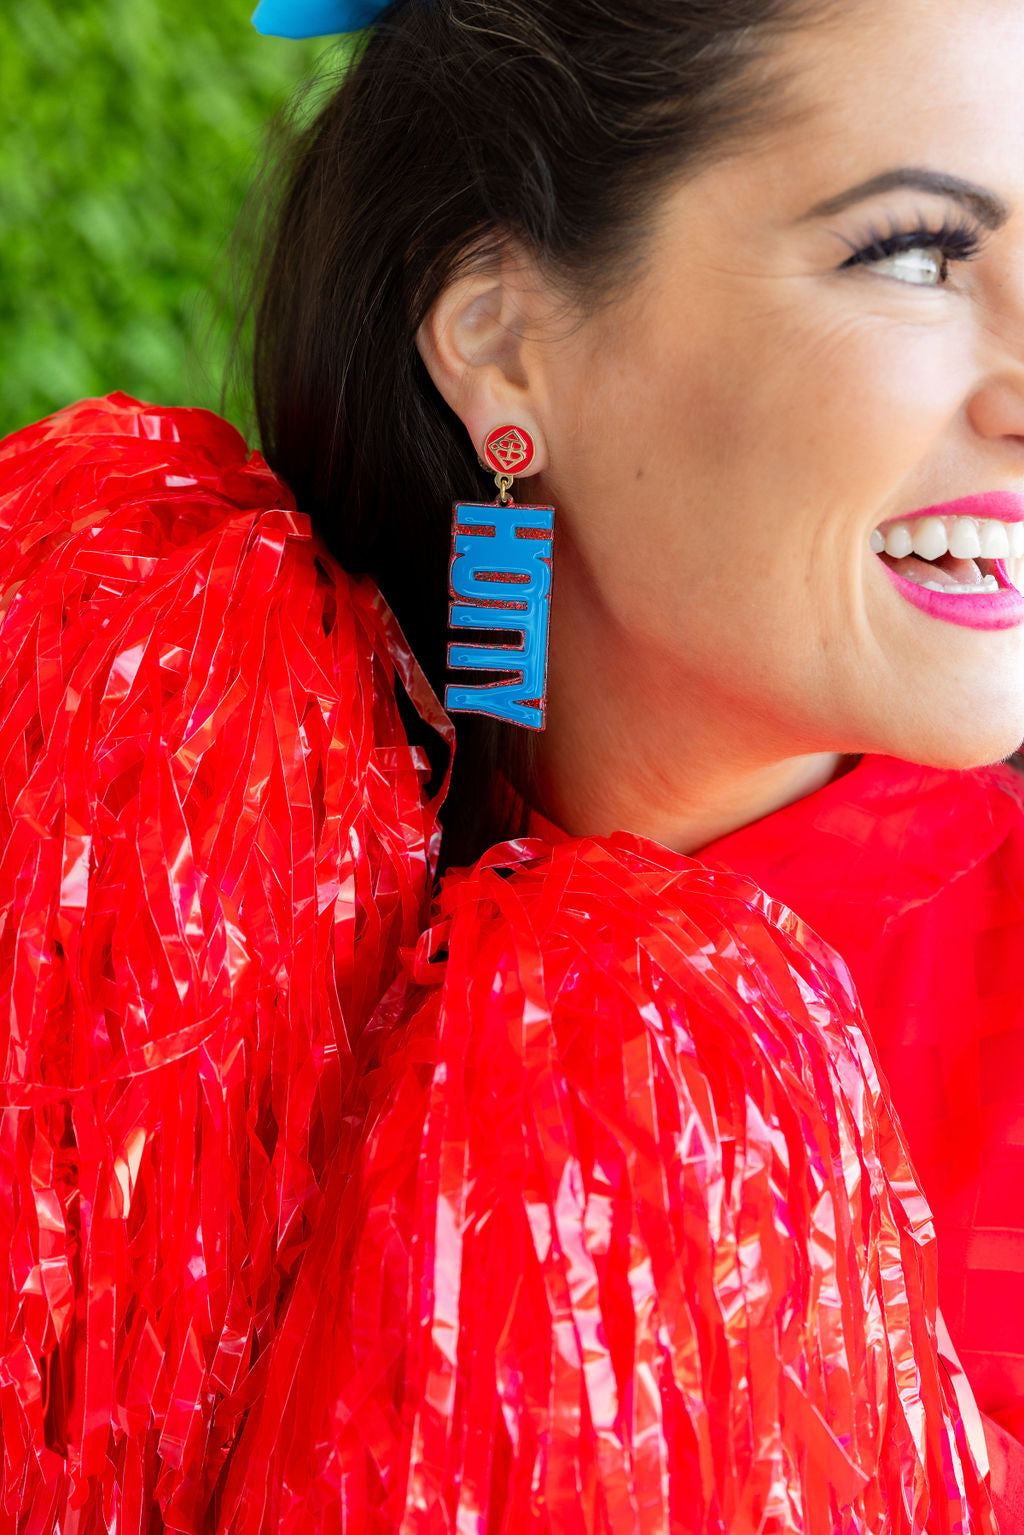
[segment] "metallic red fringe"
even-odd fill
[[[388,1015],[364,1034],[369,1127],[352,1177],[340,1180],[335,1210],[308,1252],[259,1407],[251,1417],[233,1468],[223,1527],[236,1535],[434,1535],[651,1535],[992,1530],[991,1513],[936,1335],[933,1229],[878,1075],[843,961],[745,877],[707,868],[631,837],[497,848],[477,871],[450,878],[414,959],[415,994],[400,1026]]]
[[[322,1204],[325,1170],[343,1154],[354,1041],[421,928],[437,850],[436,804],[425,801],[426,759],[408,746],[396,703],[396,675],[422,715],[449,741],[452,733],[373,586],[351,580],[319,550],[288,492],[228,425],[204,411],[157,409],[117,396],[79,405],[8,440],[0,451],[0,966],[5,1087],[0,1132],[0,1389],[3,1528],[29,1535],[207,1529],[211,1491],[260,1380],[263,1361]]]

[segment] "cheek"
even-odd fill
[[[757,483],[767,504],[786,504],[789,516],[802,518],[833,512],[841,533],[845,511],[850,528],[888,509],[907,476],[924,476],[967,397],[971,372],[967,339],[949,326],[911,325],[874,315],[841,320],[822,316],[820,323],[792,324],[775,336],[752,332],[744,349],[705,357],[705,368],[715,388],[693,394],[690,416],[697,461],[725,482]]]
[[[835,570],[850,567],[870,525],[906,505],[900,487],[913,481],[915,495],[942,461],[943,441],[966,398],[970,359],[966,337],[951,324],[836,312],[836,305],[808,303],[805,292],[786,308],[741,312],[738,305],[694,307],[614,338],[582,382],[564,381],[563,396],[580,402],[555,463],[566,470],[555,490],[573,519],[574,535],[595,587],[623,622],[642,602],[648,626],[668,622],[671,592],[685,582],[688,612],[705,627],[725,606],[792,603],[795,584],[808,588],[808,564],[823,559]]]

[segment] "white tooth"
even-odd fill
[[[1005,523],[989,519],[979,523],[980,556],[984,558],[1006,558],[1009,554],[1009,530]]]
[[[931,582],[924,582],[918,583],[925,589],[946,595],[978,595],[988,593],[999,588],[993,577],[991,586],[987,584],[987,578],[983,582],[971,584],[955,584]]]
[[[955,559],[971,559],[981,557],[982,552],[978,526],[975,520],[969,517],[957,517],[948,519],[948,527],[949,551]]]
[[[896,558],[902,558],[913,552],[913,539],[909,526],[904,523],[895,523],[887,532],[885,536],[885,552]]]
[[[1010,557],[1017,558],[1024,556],[1024,524],[1016,522],[1009,525]]]
[[[937,517],[925,517],[916,522],[913,529],[913,552],[923,559],[930,560],[938,559],[947,552],[948,546],[947,530],[944,521]]]
[[[878,554],[885,550],[886,542],[885,537],[879,529],[874,529],[870,536],[870,548],[873,553]]]

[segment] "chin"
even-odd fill
[[[994,764],[1005,760],[1021,749],[1024,738],[1024,714],[1020,713],[1009,722],[993,722],[989,728],[982,728],[978,721],[958,723],[947,721],[942,736],[936,736],[933,731],[922,732],[914,739],[902,743],[898,750],[895,745],[882,749],[887,754],[938,769],[964,771]]]

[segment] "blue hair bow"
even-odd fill
[[[374,24],[391,0],[260,0],[251,20],[261,34],[299,39],[354,32]]]

